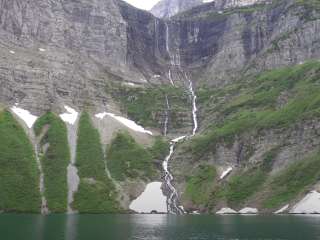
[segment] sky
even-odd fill
[[[125,1],[134,6],[138,8],[146,10],[150,10],[158,1],[159,3],[159,0],[125,0]]]

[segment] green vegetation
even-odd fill
[[[214,190],[211,196],[210,200],[210,204],[214,205],[217,200],[226,200],[228,204],[233,207],[236,207],[243,203],[257,192],[262,189],[264,184],[268,178],[268,175],[272,169],[273,163],[280,149],[279,147],[276,147],[264,154],[262,162],[246,168],[241,170],[230,178],[227,183],[217,186]]]
[[[34,130],[37,136],[42,136],[41,143],[42,149],[45,149],[41,157],[41,161],[43,168],[44,176],[45,194],[48,204],[49,210],[53,212],[65,212],[67,209],[67,194],[68,190],[67,185],[67,169],[70,159],[70,155],[67,137],[67,130],[63,121],[53,113],[49,112],[37,120],[34,126]]]
[[[277,175],[270,183],[270,194],[263,203],[264,207],[269,208],[275,208],[287,203],[292,199],[312,185],[316,183],[320,178],[320,154],[319,152],[301,161],[295,163],[290,166]]]
[[[216,182],[215,180],[217,175],[216,170],[213,166],[207,165],[200,165],[197,169],[195,173],[191,177],[187,177],[187,183],[186,190],[183,198],[190,199],[194,204],[203,205],[207,204],[210,198],[210,195]]]
[[[79,125],[77,145],[76,162],[80,179],[79,191],[74,195],[75,199],[73,205],[73,207],[82,213],[106,213],[119,212],[120,209],[117,201],[118,195],[114,185],[111,179],[107,175],[105,167],[105,160],[101,143],[99,133],[92,125],[90,117],[87,113],[83,113],[80,118]]]
[[[9,111],[4,111],[0,113],[0,173],[0,210],[20,212],[39,212],[40,208],[39,177],[39,175],[33,148],[26,134],[23,129],[15,120]]]
[[[147,149],[140,145],[131,137],[129,133],[125,132],[118,132],[116,136],[108,147],[107,154],[107,159],[108,167],[114,179],[121,181],[125,180],[126,178],[130,178],[134,179],[138,178],[147,179],[151,179],[155,176],[156,172],[155,164],[154,160],[163,160],[167,153],[169,148],[169,144],[160,138],[156,138],[153,146]]]
[[[227,95],[233,96],[229,102],[220,104],[214,100],[218,99],[217,95],[212,95],[213,99],[203,92],[201,99],[204,105],[210,105],[206,101],[208,99],[215,104],[215,108],[220,114],[221,119],[211,126],[205,134],[193,140],[190,146],[194,155],[201,156],[209,151],[215,151],[216,144],[220,142],[233,143],[234,137],[246,132],[250,132],[253,134],[265,129],[286,129],[296,122],[320,116],[320,76],[320,62],[309,62],[302,65],[270,71],[237,84],[236,87],[227,87],[222,91]],[[286,95],[284,105],[279,107],[278,100],[282,93]],[[234,94],[236,88],[240,94]]]
[[[186,103],[189,101],[188,95],[182,89],[170,86],[162,86],[143,88],[131,88],[119,85],[113,86],[111,85],[106,88],[107,93],[111,94],[113,98],[120,102],[122,109],[129,117],[131,119],[144,126],[155,127],[162,128],[161,124],[163,120],[164,113],[167,109],[166,102],[166,94],[170,104],[170,123],[172,128],[178,128],[183,127],[179,114],[191,111],[190,110],[190,104]]]

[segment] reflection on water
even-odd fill
[[[32,215],[0,214],[0,239],[9,240],[122,240],[219,240],[230,239],[249,240],[280,240],[284,239],[293,240],[320,240],[320,216],[211,216],[207,215],[201,216],[142,215],[50,215],[48,216]]]
[[[66,217],[66,222],[65,239],[70,240],[76,240],[77,238],[77,234],[78,220],[79,216],[75,214],[68,214]]]

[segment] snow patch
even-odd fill
[[[32,128],[33,124],[35,123],[38,118],[37,116],[33,115],[27,110],[25,110],[16,106],[13,106],[11,109],[15,114],[25,122],[28,127],[28,128]]]
[[[157,211],[158,213],[162,213],[167,212],[167,204],[166,202],[167,200],[162,191],[161,188],[162,183],[160,182],[152,182],[147,185],[144,192],[136,199],[130,204],[129,208],[134,211],[140,213],[150,213],[153,211]]]
[[[9,51],[11,54],[15,54],[15,51],[11,50]]]
[[[63,121],[72,125],[74,125],[78,117],[79,113],[77,111],[72,108],[68,106],[64,106],[64,108],[65,108],[67,112],[59,115],[60,117]]]
[[[45,52],[46,50],[42,48],[37,49],[41,52]]]
[[[242,209],[239,211],[239,214],[257,214],[258,213],[258,209],[254,208],[247,207]]]
[[[284,212],[289,208],[289,204],[286,205],[280,209],[274,212],[274,214],[280,214]]]
[[[221,209],[217,212],[215,213],[220,215],[231,214],[237,214],[237,211],[234,210],[230,208],[223,208]]]
[[[103,113],[99,113],[94,116],[102,120],[105,116],[109,116],[115,119],[124,125],[133,130],[139,132],[145,133],[150,135],[154,135],[153,134],[152,132],[147,130],[141,126],[137,124],[133,121],[123,117],[115,115],[116,114],[104,112]]]
[[[222,173],[220,177],[220,181],[221,180],[223,179],[231,173],[233,169],[234,168],[230,167]]]
[[[316,191],[313,191],[308,194],[307,194],[305,198],[304,198],[298,203],[294,206],[290,212],[290,213],[295,214],[320,214],[320,193]]]
[[[101,113],[99,113],[95,115],[95,117],[101,119],[102,120],[106,115],[107,117],[107,113],[105,112]]]
[[[137,85],[131,82],[125,82],[124,85],[131,86],[133,87]]]

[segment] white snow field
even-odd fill
[[[78,117],[79,113],[77,111],[70,107],[65,105],[64,108],[65,108],[67,112],[59,115],[60,117],[63,121],[72,125],[74,125]]]
[[[35,123],[38,118],[38,117],[32,114],[27,110],[17,107],[17,103],[16,106],[11,107],[12,112],[13,112],[21,119],[25,122],[28,128],[32,128],[33,124]]]
[[[116,114],[104,112],[103,113],[99,113],[94,116],[102,120],[105,116],[107,116],[111,117],[115,119],[127,127],[137,132],[140,132],[145,133],[150,135],[154,135],[153,134],[151,131],[147,130],[133,121],[123,117],[115,115]]]
[[[230,174],[233,169],[234,168],[230,167],[222,173],[220,177],[220,180],[224,179],[226,176]]]
[[[232,214],[237,214],[237,211],[234,210],[230,208],[223,208],[221,209],[217,212],[215,213],[219,215]]]
[[[295,214],[320,214],[320,193],[316,191],[313,191],[308,194],[307,194],[305,198],[304,198],[291,209],[290,213]]]
[[[239,214],[258,214],[258,209],[254,208],[246,207],[242,209],[239,211]]]
[[[163,194],[161,187],[162,183],[160,182],[152,182],[147,185],[144,192],[136,199],[130,204],[129,208],[134,211],[138,213],[151,213],[152,211],[156,211],[159,213],[166,213],[167,211],[167,207],[166,198]]]
[[[274,212],[274,214],[280,214],[284,212],[289,208],[289,204],[286,205],[280,209]]]

